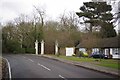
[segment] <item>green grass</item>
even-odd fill
[[[74,61],[83,62],[87,62],[97,65],[111,68],[116,69],[120,69],[120,62],[118,65],[118,60],[108,59],[103,59],[99,60],[101,59],[88,58],[80,58],[72,56],[71,57],[61,56],[61,55],[57,58],[62,58],[62,59]],[[51,56],[58,57],[54,55],[53,55],[49,55]]]
[[[92,58],[85,58],[73,57],[74,56],[69,57],[63,56],[59,56],[59,58],[62,58],[68,60],[74,61],[87,62],[91,62],[96,60]]]
[[[120,70],[120,66],[117,65],[119,64],[109,64],[111,63],[108,64],[104,63],[106,64],[101,63],[99,64],[98,65],[111,68],[118,69]]]
[[[108,59],[104,59],[106,60],[103,60],[96,65],[98,65],[106,67],[114,68],[115,69],[119,69],[120,71],[120,62],[119,64],[118,60]]]

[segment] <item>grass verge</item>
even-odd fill
[[[51,56],[64,59],[67,60],[81,62],[89,62],[89,63],[97,65],[106,67],[115,69],[119,69],[120,71],[120,64],[119,60],[109,59],[101,59],[87,58],[85,57],[84,59],[82,56],[82,58],[71,56],[72,57],[62,56],[61,55],[58,57],[54,55],[48,55]]]

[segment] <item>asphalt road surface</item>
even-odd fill
[[[65,80],[68,80],[68,78],[114,78],[114,76],[107,74],[102,73],[79,67],[69,64],[68,64],[58,61],[46,58],[39,56],[34,55],[22,54],[6,54],[2,56],[5,57],[9,61],[11,68],[11,74],[12,78],[61,78]]]

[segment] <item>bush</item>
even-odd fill
[[[33,48],[26,48],[25,52],[27,53],[31,53],[34,54],[35,53],[35,49]]]
[[[33,48],[18,48],[13,51],[14,54],[21,53],[30,53],[34,54],[35,53],[35,49]]]
[[[19,48],[17,51],[20,53],[25,53],[25,48]]]
[[[5,45],[2,47],[6,49],[3,49],[3,52],[16,53],[22,52],[21,48],[20,43],[19,43],[15,40],[8,40],[6,43],[4,40],[2,45]]]
[[[16,48],[13,52],[14,54],[19,53],[25,53],[25,48]]]
[[[82,57],[83,53],[84,52],[80,51],[78,52],[77,52],[75,56],[78,57]]]

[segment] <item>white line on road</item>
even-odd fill
[[[38,65],[42,65],[40,64],[38,63]]]
[[[27,58],[25,57],[23,56],[23,58]]]
[[[49,71],[50,71],[52,70],[47,67],[39,63],[37,64]]]
[[[43,65],[41,65],[41,66],[49,71],[50,71],[52,70]]]
[[[31,59],[28,59],[32,62],[35,62]]]
[[[8,69],[9,73],[9,76],[10,80],[11,80],[11,70],[9,61],[5,58],[3,58],[7,61],[8,67],[9,71]]]
[[[59,77],[65,80],[68,80],[66,78],[61,75],[59,75]]]
[[[63,76],[59,75],[60,78],[65,78]]]

